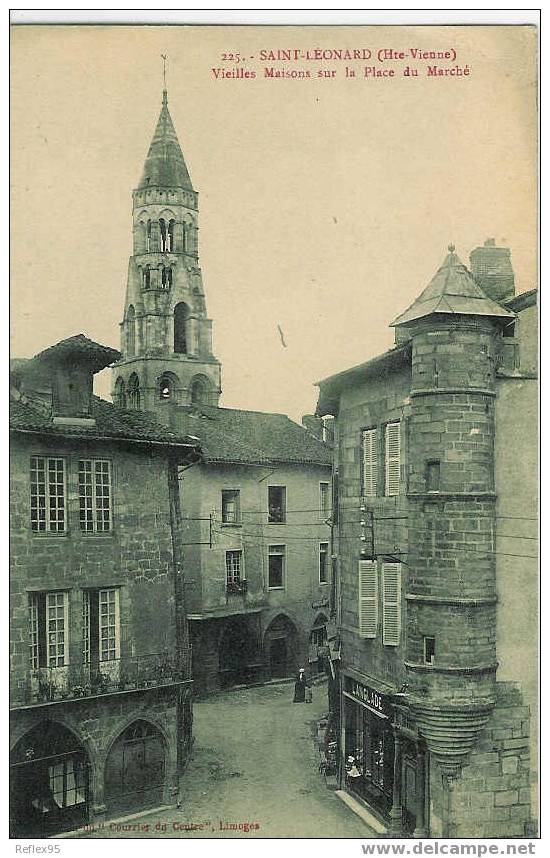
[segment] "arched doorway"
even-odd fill
[[[256,640],[250,629],[246,620],[237,620],[228,624],[221,637],[219,647],[219,664],[220,684],[222,688],[237,684],[246,684],[253,680],[261,667]]]
[[[124,730],[114,742],[109,752],[105,766],[105,801],[109,812],[118,810],[162,804],[165,776],[165,743],[162,734],[153,724],[144,720],[136,720]]]
[[[293,675],[297,670],[299,666],[296,661],[296,628],[290,619],[283,613],[274,618],[266,630],[264,638],[264,653],[267,663],[269,675],[273,678],[283,678]]]
[[[89,762],[85,749],[71,731],[57,722],[46,721],[39,724],[20,739],[10,757],[10,829],[12,837],[43,837],[84,825],[88,821],[89,803]]]

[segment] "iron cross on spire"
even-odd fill
[[[164,99],[162,100],[166,101],[167,94],[166,79],[166,69],[167,55],[162,54],[160,55],[163,60],[163,93]]]

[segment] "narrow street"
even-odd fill
[[[326,685],[314,687],[312,704],[292,704],[293,684],[275,684],[261,687],[226,692],[196,703],[194,709],[195,746],[192,760],[181,782],[181,809],[151,814],[121,824],[121,830],[111,830],[108,823],[94,836],[107,837],[286,837],[366,838],[377,836],[327,788],[318,770],[319,756],[313,738],[314,721],[327,711]],[[242,829],[222,829],[221,826],[240,824]],[[167,825],[165,831],[156,827],[158,823]],[[194,825],[203,825],[202,829],[188,830]]]

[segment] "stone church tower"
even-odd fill
[[[122,408],[156,411],[159,416],[167,416],[166,405],[218,404],[221,388],[221,364],[212,354],[211,321],[207,315],[201,272],[198,261],[198,196],[193,187],[168,108],[167,92],[164,88],[161,111],[138,187],[133,193],[133,253],[129,261],[124,317],[120,324],[122,360],[113,368],[113,401]]]

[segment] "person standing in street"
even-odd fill
[[[306,696],[306,680],[304,668],[300,668],[294,687],[294,694],[293,703],[301,703],[305,702]]]

